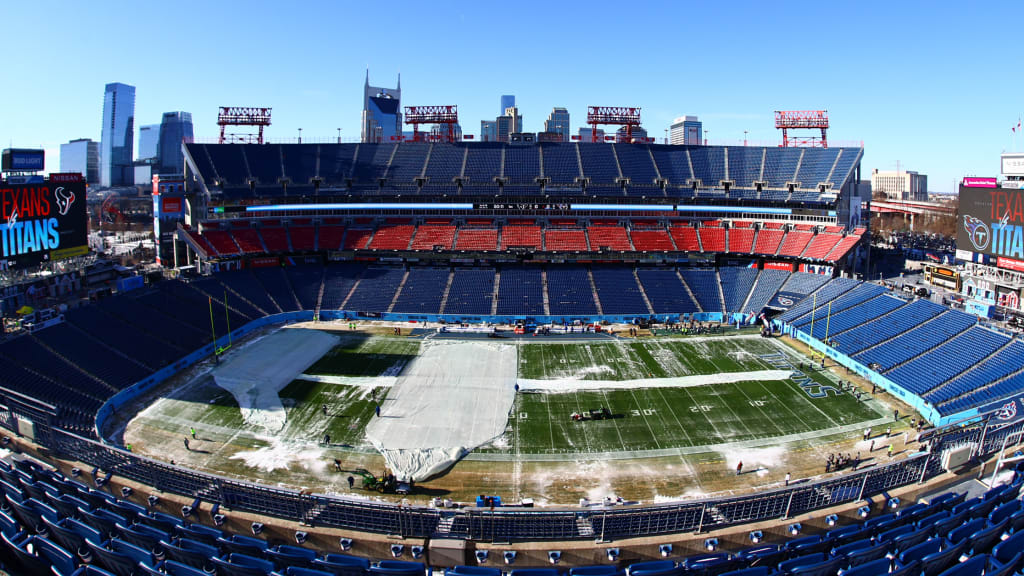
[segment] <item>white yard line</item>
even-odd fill
[[[746,436],[756,436],[747,425],[744,418],[743,418],[733,409],[728,401],[724,402],[726,407],[733,415],[739,423],[746,431]],[[721,369],[714,361],[714,354],[709,354],[710,363],[718,370],[721,371]]]
[[[620,446],[624,449],[626,448],[625,442],[620,429],[614,419],[612,419],[613,426],[619,439]],[[593,354],[593,351],[588,344],[585,348],[591,362],[591,366],[595,366],[596,360]],[[610,407],[611,405],[606,391],[602,390],[602,395],[604,398],[604,405]],[[577,398],[578,396],[578,390],[577,392]]]
[[[793,372],[785,370],[763,370],[759,371],[737,372],[662,378],[651,378],[624,380],[588,380],[569,378],[547,380],[537,379],[517,379],[521,391],[543,391],[551,393],[570,392],[581,390],[659,388],[683,388],[705,386],[711,384],[722,384],[756,380],[770,381],[775,380],[788,380]]]

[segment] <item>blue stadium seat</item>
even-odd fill
[[[424,576],[426,569],[426,565],[418,562],[403,561],[395,560],[382,560],[375,566],[371,566],[368,573],[379,576]]]
[[[293,545],[279,545],[268,549],[265,553],[266,557],[275,563],[279,569],[289,566],[311,567],[313,560],[317,559],[317,554],[315,550]]]
[[[369,560],[365,558],[335,553],[327,554],[322,558],[315,559],[312,564],[314,568],[329,572],[335,576],[363,576],[368,572],[370,565]]]
[[[87,540],[86,544],[105,569],[119,576],[132,576],[139,563],[148,566],[153,566],[153,558],[151,552],[137,547],[118,538],[113,538],[99,545]]]
[[[226,576],[265,576],[274,569],[274,565],[271,561],[239,553],[231,553],[222,557],[212,557],[211,562],[216,568],[218,574],[222,574]]]

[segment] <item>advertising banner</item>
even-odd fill
[[[1001,188],[980,188],[961,186],[957,243],[959,249],[992,256],[997,260],[997,265],[1009,267],[1014,266],[1016,261],[1024,261],[1024,190]]]
[[[86,184],[80,181],[74,182],[35,184],[12,184],[0,185],[0,259],[10,266],[30,266],[48,260],[65,258],[88,253],[87,237]]]

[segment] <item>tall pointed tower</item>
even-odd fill
[[[364,85],[364,102],[361,120],[361,142],[382,143],[399,141],[402,133],[401,91],[399,74],[396,88],[391,89],[369,85],[369,73],[367,69]]]

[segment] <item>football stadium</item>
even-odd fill
[[[63,312],[0,344],[0,420],[9,457],[0,461],[0,531],[11,559],[35,574],[244,574],[421,576],[429,569],[470,576],[499,576],[731,574],[1011,574],[1021,566],[1021,471],[1003,452],[1020,441],[1024,363],[1021,339],[970,314],[860,279],[869,235],[860,213],[860,147],[666,145],[639,138],[615,142],[470,142],[417,138],[412,141],[347,143],[184,143],[185,175],[172,185],[153,184],[164,274]]]

